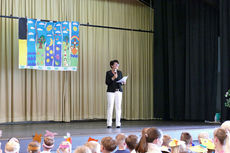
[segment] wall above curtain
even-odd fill
[[[117,58],[120,62],[120,68],[124,75],[130,75],[124,90],[122,109],[122,118],[127,119],[153,119],[153,75],[153,33],[147,33],[96,28],[90,27],[80,27],[79,35],[80,35],[78,72],[52,72],[33,70],[18,70],[18,20],[12,19],[0,18],[0,122],[33,121],[51,120],[56,121],[66,121],[88,119],[106,119],[106,93],[105,76],[106,72],[109,68],[109,61]],[[130,0],[48,0],[2,0],[0,4],[0,15],[10,15],[22,17],[60,21],[79,21],[80,23],[118,27],[134,29],[153,30],[153,9],[150,8],[136,1]]]

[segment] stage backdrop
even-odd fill
[[[74,72],[66,71],[46,71],[23,69],[18,68],[19,59],[18,30],[18,20],[10,19],[0,18],[0,122],[33,121],[49,120],[60,121],[66,121],[97,118],[102,119],[106,118],[106,106],[107,108],[105,77],[106,71],[109,70],[109,61],[117,58],[120,62],[120,68],[124,75],[129,75],[127,83],[124,87],[122,109],[122,118],[129,119],[149,119],[153,118],[153,34],[138,32],[96,28],[80,26],[79,31],[80,41],[79,48],[78,71]],[[33,0],[1,0],[0,7],[0,15],[10,15],[30,18],[33,19],[44,19],[56,21],[78,21],[85,24],[89,23],[92,24],[118,27],[153,30],[153,10],[134,0]]]

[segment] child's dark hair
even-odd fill
[[[110,67],[113,68],[111,67],[115,64],[113,63],[118,63],[119,65],[119,61],[117,60],[113,60],[111,61],[110,62]]]
[[[125,140],[125,141],[127,145],[128,149],[132,150],[135,149],[136,146],[138,141],[138,137],[135,135],[129,135]]]
[[[46,148],[49,149],[53,148],[54,143],[54,139],[50,137],[45,137],[44,140],[44,144],[46,145],[42,145]]]
[[[144,153],[148,151],[148,143],[153,143],[154,140],[162,137],[161,131],[159,129],[155,128],[150,128],[147,130],[147,134],[142,136],[140,140],[135,149],[136,151],[136,152],[140,153]]]
[[[117,147],[116,142],[112,137],[105,137],[101,140],[101,144],[105,149],[106,150],[110,152],[114,151],[116,148]]]
[[[190,133],[186,132],[182,132],[180,140],[184,141],[186,145],[193,143],[192,142],[192,135],[191,137]]]

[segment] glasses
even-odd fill
[[[119,64],[114,64],[114,66],[119,66]]]

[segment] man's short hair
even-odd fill
[[[110,152],[114,151],[116,148],[117,147],[116,142],[112,137],[105,137],[101,140],[101,144],[104,148],[106,150]]]
[[[138,142],[138,137],[135,135],[129,135],[125,140],[126,143],[129,150],[131,150],[135,149],[136,146]]]

